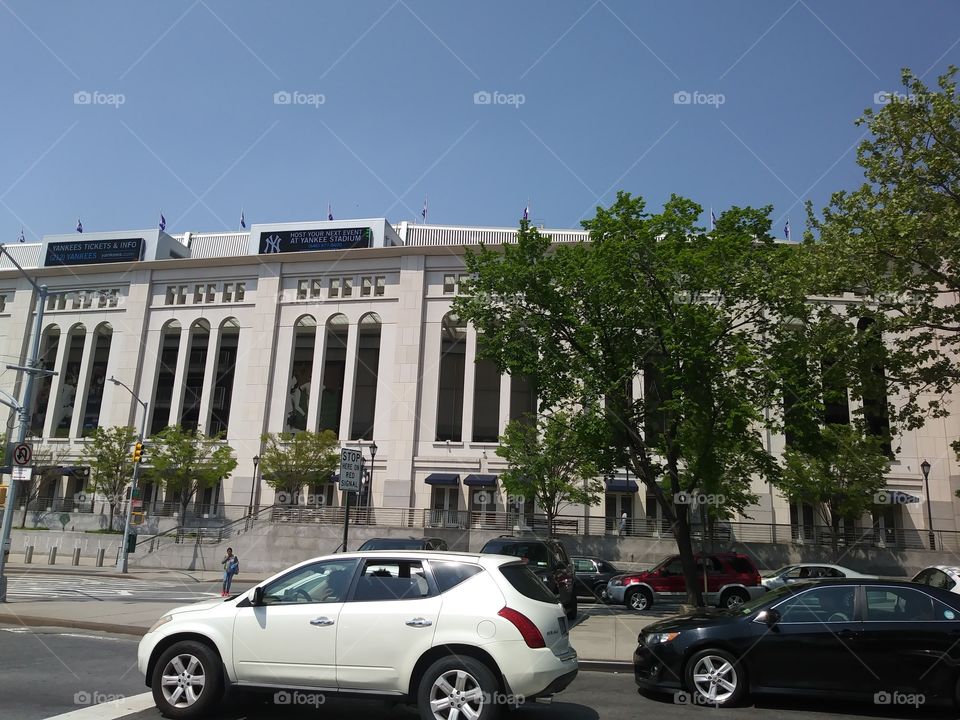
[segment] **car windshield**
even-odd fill
[[[749,615],[757,611],[777,602],[794,593],[798,587],[797,585],[786,585],[764,594],[754,599],[744,603],[737,609],[733,611],[740,615]]]
[[[772,572],[765,574],[765,577],[778,577],[789,571],[795,565],[787,565],[789,566],[784,566]]]
[[[542,568],[550,567],[550,557],[546,547],[542,543],[518,541],[499,543],[490,543],[484,548],[483,552],[507,555],[526,559],[530,565]]]

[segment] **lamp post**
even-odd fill
[[[374,440],[372,441],[369,450],[371,459],[368,482],[364,496],[364,507],[369,508],[370,501],[369,503],[370,494],[372,491],[374,463],[375,458],[378,448]]]
[[[252,459],[254,468],[252,481],[251,482],[250,499],[248,509],[248,516],[252,516],[253,512],[254,490],[258,483],[259,478],[258,473],[258,468],[260,460],[260,455],[255,455]]]
[[[930,549],[935,551],[936,547],[936,538],[932,526],[932,514],[928,480],[931,464],[925,459],[921,464],[921,469],[924,479],[925,490],[927,510],[927,520],[929,537]]]
[[[123,573],[128,573],[129,540],[133,503],[136,496],[139,471],[142,460],[135,460],[131,483],[130,498],[125,516],[124,531],[120,558],[116,568]],[[127,390],[136,402],[140,404],[143,409],[143,415],[137,442],[141,444],[145,436],[149,403],[144,401],[128,386],[112,376],[108,380],[116,386],[120,386]]]
[[[0,244],[0,254],[5,254],[20,273],[32,286],[36,294],[36,301],[33,332],[30,338],[30,353],[24,366],[7,365],[7,369],[17,369],[26,373],[23,388],[23,397],[19,402],[3,393],[3,403],[16,410],[19,417],[19,426],[14,442],[8,446],[6,457],[12,457],[14,444],[22,444],[26,440],[30,423],[33,400],[34,376],[49,373],[38,366],[44,311],[47,299],[47,286],[37,284],[26,272],[4,246]],[[6,580],[4,569],[13,519],[13,510],[16,497],[17,483],[11,478],[8,489],[0,532],[0,602],[6,602]]]

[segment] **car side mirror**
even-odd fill
[[[259,586],[254,589],[252,605],[257,606],[263,606],[263,588]]]
[[[771,608],[763,611],[759,614],[757,619],[764,623],[766,625],[771,628],[775,626],[781,619],[781,614],[775,609]]]

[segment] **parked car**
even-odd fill
[[[779,587],[783,585],[806,580],[837,578],[876,578],[876,576],[862,574],[840,565],[817,563],[799,563],[786,566],[762,577],[761,581],[764,587],[769,590]]]
[[[938,565],[925,568],[912,578],[912,582],[943,589],[955,593],[960,593],[960,567]]]
[[[588,597],[603,602],[608,602],[607,584],[610,579],[621,572],[611,562],[595,557],[590,557],[572,556],[575,575],[575,592],[578,597]]]
[[[430,550],[445,551],[449,549],[445,540],[438,538],[422,538],[410,537],[408,538],[372,538],[366,541],[359,547],[358,551],[379,550]]]
[[[162,616],[139,642],[138,665],[160,711],[168,717],[187,719],[207,717],[227,686],[380,697],[416,704],[423,720],[459,715],[493,720],[503,703],[548,696],[563,690],[578,674],[577,654],[569,643],[568,624],[562,608],[529,566],[512,558],[472,554],[399,551],[381,551],[323,556],[293,566],[240,595],[177,608]]]
[[[568,619],[573,620],[577,615],[577,597],[574,588],[574,572],[572,563],[562,542],[554,539],[542,539],[535,537],[505,535],[488,541],[481,549],[481,553],[491,553],[516,557],[524,559],[533,571],[559,600],[566,612]]]
[[[817,693],[818,697],[862,696],[883,704],[955,700],[958,687],[960,597],[946,590],[899,581],[847,578],[784,585],[732,611],[703,610],[653,623],[642,630],[634,656],[635,681],[642,690],[682,692],[686,703],[725,706],[735,704],[749,693]],[[902,713],[917,708],[897,708]]]
[[[733,553],[696,554],[698,573],[704,580],[706,602],[729,608],[734,608],[764,593],[760,574],[748,555]],[[679,554],[666,558],[651,570],[624,574],[613,577],[608,583],[607,592],[611,603],[622,604],[639,611],[647,610],[660,600],[673,598],[679,600],[686,596],[687,590]]]

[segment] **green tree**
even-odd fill
[[[338,440],[336,434],[329,430],[323,430],[319,432],[303,431],[295,433],[269,433],[263,436],[265,447],[261,454],[260,464],[265,481],[277,491],[286,493],[292,497],[299,493],[305,484],[314,487],[329,482],[339,463]]]
[[[109,528],[113,528],[113,520],[117,506],[123,497],[125,489],[132,480],[133,467],[132,456],[132,447],[137,437],[137,430],[128,426],[115,426],[110,428],[96,427],[84,448],[81,462],[88,464],[91,470],[88,490],[106,496],[110,510]]]
[[[507,425],[496,453],[507,461],[508,467],[499,479],[508,494],[534,500],[546,515],[548,532],[553,535],[555,519],[565,505],[572,504],[595,504],[602,495],[603,485],[597,478],[597,466],[590,458],[595,453],[590,446],[584,446],[584,439],[597,434],[584,426],[592,419],[587,415],[576,416],[563,411],[540,416],[535,423],[517,419]]]
[[[871,134],[858,148],[858,158],[867,182],[853,192],[837,192],[819,219],[808,204],[811,238],[818,234],[821,248],[818,272],[825,292],[855,291],[867,297],[877,310],[877,317],[892,354],[915,357],[922,362],[903,363],[914,376],[896,413],[921,423],[926,410],[935,415],[945,415],[944,396],[960,377],[954,354],[960,342],[960,212],[960,99],[956,91],[956,67],[952,67],[938,79],[939,90],[933,92],[907,68],[901,73],[904,91],[877,111],[868,109],[857,122]]]
[[[771,463],[763,461],[760,431],[769,383],[761,362],[766,335],[764,329],[774,318],[785,249],[770,237],[769,209],[732,209],[721,216],[714,231],[707,232],[697,224],[702,207],[674,195],[659,214],[646,213],[643,200],[620,192],[615,203],[584,223],[591,241],[552,245],[550,239],[522,221],[516,243],[467,253],[466,264],[471,276],[454,308],[486,338],[482,352],[504,370],[533,377],[540,396],[540,407],[591,413],[603,429],[598,471],[627,465],[655,498],[674,532],[691,603],[702,604],[691,539],[689,506],[675,501],[684,491],[701,490],[725,481],[728,488],[750,488],[749,476],[732,477],[722,471],[725,458],[738,456],[762,473]],[[642,398],[633,397],[633,380],[643,373],[646,388]],[[729,493],[746,503],[749,492]]]
[[[155,481],[163,484],[167,491],[177,496],[179,501],[181,522],[185,516],[188,505],[197,493],[214,486],[220,481],[227,478],[237,465],[232,448],[221,441],[219,437],[207,437],[199,432],[186,430],[179,426],[169,426],[151,437],[149,446],[145,449],[144,460],[150,464],[149,476]]]
[[[32,471],[30,480],[20,482],[18,486],[16,502],[22,503],[23,511],[21,519],[21,529],[25,528],[29,505],[38,500],[43,489],[53,483],[58,483],[62,477],[62,463],[66,453],[61,449],[55,446],[40,444],[34,444],[31,465]]]
[[[885,473],[889,470],[890,462],[883,447],[883,438],[868,435],[852,425],[827,425],[822,428],[819,448],[806,452],[789,448],[784,457],[784,469],[779,481],[779,487],[791,500],[810,504],[819,509],[825,523],[831,527],[831,544],[834,560],[839,559],[839,544],[840,524],[843,519],[858,519],[872,506],[878,502],[877,494],[885,486]]]

